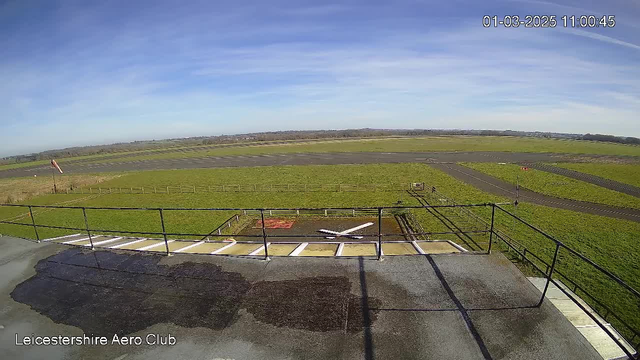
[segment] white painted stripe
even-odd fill
[[[344,243],[340,243],[337,249],[335,256],[342,256],[342,252],[344,247]]]
[[[116,241],[122,239],[122,237],[117,237],[115,238],[106,240],[95,243],[94,242],[94,246],[100,245]],[[91,246],[89,245],[84,245],[87,246]]]
[[[463,252],[468,252],[468,250],[467,250],[461,246],[451,241],[446,241],[450,244],[458,249]]]
[[[184,251],[191,248],[198,246],[204,243],[205,243],[205,241],[201,241],[194,244],[192,244],[174,251],[175,253]]]
[[[129,245],[133,244],[146,240],[146,238],[142,238],[142,239],[135,240],[130,242],[128,242],[121,244],[110,247],[110,249],[115,249]]]
[[[299,256],[299,255],[304,249],[308,244],[309,243],[303,243],[296,247],[296,249],[288,256]]]
[[[261,246],[257,249],[248,255],[250,256],[254,256],[256,255],[266,247],[264,246],[265,245]],[[271,244],[272,243],[267,243],[267,250],[268,248]]]
[[[157,247],[161,245],[165,245],[165,241],[160,241],[160,242],[140,248],[134,250],[142,251],[147,250],[152,248]],[[168,240],[166,243],[170,243],[174,242],[174,240]]]
[[[216,254],[228,248],[230,248],[230,247],[235,245],[237,243],[233,242],[223,247],[212,252],[210,253],[212,254]]]
[[[90,239],[88,238],[90,237],[85,237],[87,238],[84,238],[68,241],[61,243],[64,244],[71,244],[73,243],[82,241]]]
[[[411,242],[414,247],[418,252],[420,254],[424,255],[425,253],[423,249],[415,242],[417,241],[413,241]]]
[[[81,235],[81,233],[77,233],[77,234],[68,235],[64,236],[56,237],[43,240],[41,241],[45,242],[57,240],[70,237]]]

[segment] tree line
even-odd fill
[[[243,143],[253,142],[331,139],[363,138],[397,136],[432,136],[455,135],[492,136],[516,136],[601,141],[628,144],[640,144],[640,139],[632,137],[619,137],[610,135],[592,134],[572,134],[535,131],[531,132],[507,130],[472,130],[450,129],[445,130],[433,129],[377,129],[365,128],[363,129],[331,130],[307,130],[266,132],[230,135],[207,136],[171,139],[139,141],[106,145],[85,146],[45,151],[37,153],[5,157],[0,160],[1,164],[19,163],[50,159],[107,154],[157,149],[167,149],[175,147]]]

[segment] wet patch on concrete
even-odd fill
[[[201,326],[213,329],[223,329],[231,323],[240,302],[250,287],[250,283],[238,273],[226,272],[214,264],[187,262],[171,266],[157,264],[163,257],[159,255],[125,254],[106,252],[88,252],[72,249],[43,260],[36,265],[36,275],[17,286],[11,294],[13,300],[30,305],[35,310],[56,322],[78,327],[88,334],[100,335],[127,334],[142,330],[154,324],[170,322],[183,327]]]
[[[246,309],[259,321],[277,326],[315,331],[329,331],[346,330],[350,332],[360,331],[369,326],[375,321],[377,312],[367,308],[370,314],[367,320],[363,317],[363,303],[370,308],[377,308],[381,303],[376,299],[370,298],[363,302],[359,296],[355,296],[350,293],[351,283],[347,277],[316,277],[292,280],[276,281],[262,281],[255,284],[245,302]]]
[[[351,281],[345,277],[314,277],[282,281],[259,281],[252,284],[239,272],[224,271],[220,266],[205,262],[182,262],[173,266],[159,263],[165,256],[153,254],[135,254],[69,249],[41,261],[35,266],[36,275],[16,286],[11,295],[15,301],[29,305],[36,311],[56,322],[81,328],[86,334],[100,336],[125,335],[137,332],[159,323],[173,323],[184,328],[203,327],[219,331],[234,323],[238,309],[244,308],[259,321],[276,326],[315,331],[331,331],[338,330],[356,332],[371,326],[376,317],[375,312],[368,309],[380,306],[376,299],[351,295]]]

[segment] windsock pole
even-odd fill
[[[52,170],[53,184],[54,194],[57,194],[57,190],[55,178],[55,171],[53,167],[52,166]]]
[[[51,162],[52,173],[54,188],[54,194],[57,194],[57,188],[55,180],[55,170],[58,170],[62,175],[63,171],[62,170],[54,159],[52,159]]]

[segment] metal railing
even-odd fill
[[[396,183],[388,184],[227,184],[197,185],[155,185],[108,187],[95,186],[75,188],[56,192],[59,194],[161,194],[194,193],[235,192],[383,192],[404,191],[410,189],[419,191],[422,187],[417,187],[415,183],[402,184]]]
[[[207,235],[200,240],[209,240],[209,237],[213,234],[217,233],[217,235],[222,235],[222,229],[227,230],[232,228],[232,225],[235,221],[235,223],[239,223],[240,221],[240,214],[234,214],[228,219],[219,226],[213,230]]]
[[[630,359],[639,359],[638,350],[640,346],[640,331],[631,325],[607,306],[565,274],[561,273],[556,267],[560,250],[563,249],[594,269],[600,274],[624,288],[631,296],[640,302],[640,292],[629,285],[617,276],[565,244],[497,204],[492,206],[492,212],[489,253],[490,253],[494,235],[498,241],[501,241],[521,256],[521,258],[531,264],[535,270],[543,275],[546,279],[545,285],[538,306],[542,305],[550,284],[553,284],[571,300],[601,328],[620,348]],[[530,251],[510,238],[503,232],[497,231],[494,226],[496,209],[514,219],[536,233],[541,235],[554,245],[553,257],[550,264],[539,256]],[[574,285],[574,291],[579,289],[593,302],[606,309],[605,315],[598,314],[606,321],[606,316],[613,316],[620,324],[624,326],[627,334],[632,334],[622,337],[634,348],[635,352],[630,351],[608,327],[580,301],[575,292],[573,294],[562,284],[552,277],[555,273]],[[527,254],[546,266],[543,271]],[[519,250],[516,246],[521,246],[523,250]]]
[[[241,212],[248,215],[259,215],[263,221],[266,216],[277,216],[303,214],[320,214],[349,216],[353,215],[374,216],[378,218],[378,230],[376,235],[361,235],[365,238],[377,238],[377,258],[381,259],[382,237],[399,236],[404,236],[404,233],[383,233],[381,227],[383,214],[396,210],[413,209],[422,209],[426,206],[396,206],[374,207],[290,208],[149,208],[119,207],[91,207],[69,206],[37,205],[7,204],[0,204],[5,207],[18,207],[28,209],[31,220],[31,224],[2,220],[0,224],[5,224],[32,227],[37,241],[41,240],[38,229],[42,228],[72,231],[81,231],[87,233],[90,247],[94,250],[93,239],[93,233],[141,235],[141,234],[163,236],[167,255],[170,253],[167,236],[212,237],[212,238],[228,236],[215,231],[208,233],[190,233],[170,232],[166,230],[164,214],[169,211],[228,211]],[[86,210],[140,211],[157,212],[162,232],[144,231],[133,231],[90,228]],[[33,209],[74,209],[81,210],[85,221],[83,228],[63,226],[37,224]],[[245,237],[262,238],[265,248],[265,259],[269,258],[266,247],[269,237],[288,238],[323,238],[327,235],[285,235],[281,234],[271,235],[267,233],[264,222],[262,221],[262,235],[241,235]],[[437,205],[431,207],[438,208],[465,207],[486,207],[494,205],[487,203],[479,204],[449,205]],[[414,233],[414,235],[428,236],[454,234],[460,232],[436,232]]]
[[[27,208],[32,222],[25,223],[2,220],[0,224],[7,224],[32,227],[36,240],[40,241],[39,229],[43,228],[86,232],[92,249],[94,248],[93,237],[94,233],[121,234],[148,234],[161,236],[164,241],[167,255],[171,254],[168,240],[168,236],[221,237],[227,236],[215,230],[208,234],[194,233],[174,233],[166,231],[164,213],[170,211],[230,211],[250,215],[259,216],[261,220],[261,234],[248,234],[242,236],[256,239],[255,243],[261,243],[264,248],[264,259],[269,259],[268,238],[323,238],[327,235],[279,234],[269,234],[265,225],[265,216],[313,214],[364,214],[378,217],[378,228],[376,234],[360,235],[367,239],[375,239],[367,242],[376,244],[376,257],[381,260],[383,238],[391,236],[404,236],[405,234],[382,233],[382,216],[391,215],[394,210],[424,209],[428,210],[449,209],[465,209],[465,213],[475,208],[491,208],[491,217],[490,222],[474,214],[474,219],[480,223],[483,230],[439,232],[418,232],[412,234],[418,236],[429,236],[451,234],[489,233],[489,247],[481,253],[491,254],[493,242],[503,243],[516,252],[547,279],[537,306],[541,306],[551,283],[560,290],[590,317],[624,352],[631,359],[638,359],[637,351],[640,344],[640,332],[621,316],[603,304],[574,280],[570,279],[567,274],[556,269],[560,250],[564,249],[600,274],[621,286],[635,299],[640,301],[640,293],[617,276],[552,236],[502,207],[503,204],[486,203],[474,204],[456,204],[432,205],[424,203],[417,206],[412,205],[375,207],[319,208],[141,208],[119,207],[94,207],[4,204],[0,206]],[[86,210],[141,211],[158,212],[162,232],[95,229],[90,227]],[[554,247],[553,257],[550,263],[528,250],[495,226],[496,212],[505,214],[550,242]],[[632,353],[603,322],[580,302],[578,298],[562,285],[553,275],[558,275],[572,284],[575,290],[579,289],[592,301],[602,306],[608,312],[602,317],[613,316],[626,328],[626,340],[635,348],[636,354]],[[82,211],[84,228],[38,224],[32,209],[76,209]],[[227,220],[223,225],[239,220],[237,213]],[[544,265],[545,269],[540,268],[533,259]]]

